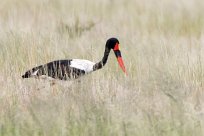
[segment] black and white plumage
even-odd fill
[[[71,79],[75,79],[94,71],[102,68],[106,63],[111,49],[113,49],[116,56],[119,64],[124,72],[126,73],[125,67],[122,60],[121,53],[119,49],[119,41],[115,38],[111,38],[107,40],[105,47],[105,51],[102,60],[97,63],[92,62],[88,60],[74,59],[62,60],[58,60],[42,65],[35,67],[27,71],[26,71],[24,75],[22,75],[22,78],[27,78],[34,77],[47,76],[55,79],[66,80]]]

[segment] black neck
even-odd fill
[[[104,55],[101,61],[97,63],[93,66],[93,69],[94,71],[100,69],[106,64],[110,51],[110,49],[106,47],[105,50]]]

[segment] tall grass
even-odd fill
[[[99,1],[91,0],[87,1],[83,0],[7,0],[1,2],[0,7],[0,117],[0,135],[5,136],[42,135],[53,136],[81,135],[94,136],[118,135],[125,136],[131,135],[148,136],[204,136],[204,97],[203,93],[204,85],[204,2],[200,0],[179,1],[165,0],[161,1],[153,0],[128,0],[107,0]],[[21,80],[22,73],[29,68],[54,60],[76,58],[87,59],[96,62],[102,58],[105,42],[109,37],[117,37],[120,41],[122,54],[129,76],[124,75],[120,69],[112,52],[107,64],[104,68],[78,80],[68,81],[59,81],[52,87],[49,81],[32,79]]]

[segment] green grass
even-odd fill
[[[5,0],[0,5],[0,110],[0,136],[39,136],[68,136],[130,136],[134,135],[141,136],[200,136],[204,135],[204,63],[204,2],[200,0],[179,1],[165,0],[161,1],[137,0],[110,0],[98,1],[92,0],[88,1],[84,0]],[[128,76],[124,75],[117,63],[114,54],[111,52],[107,65],[102,69],[83,77],[79,80],[69,81],[57,81],[56,85],[50,86],[50,82],[45,80],[27,79],[23,80],[21,76],[27,69],[53,60],[78,58],[91,60],[95,62],[99,61],[102,57],[106,40],[111,37],[117,37],[120,41],[122,55],[128,72]]]

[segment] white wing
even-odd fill
[[[70,67],[71,67],[83,70],[86,72],[84,73],[88,73],[93,71],[93,67],[95,64],[95,63],[88,60],[74,59],[72,59]]]
[[[39,69],[38,69],[31,74],[32,76],[36,76]]]

